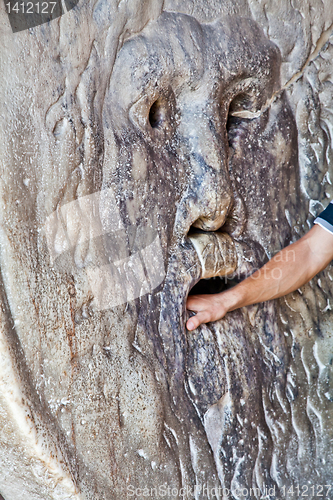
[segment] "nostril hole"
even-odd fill
[[[163,106],[161,99],[157,99],[153,104],[150,109],[149,114],[149,122],[152,128],[157,128],[163,123],[165,116],[165,114]]]

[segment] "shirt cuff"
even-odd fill
[[[318,224],[319,225],[324,229],[332,234],[333,234],[333,225],[329,223],[325,220],[319,217],[317,217],[314,222],[314,224]]]

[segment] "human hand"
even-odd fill
[[[188,297],[186,308],[191,311],[196,312],[195,316],[190,317],[186,324],[186,328],[190,331],[195,330],[200,324],[218,320],[224,317],[228,310],[226,306],[226,301],[222,300],[225,293],[216,294],[194,295]]]

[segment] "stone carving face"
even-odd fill
[[[203,326],[187,338],[185,332],[185,302],[190,289],[202,278],[221,274],[240,280],[291,239],[288,219],[295,211],[298,185],[296,128],[285,96],[279,93],[280,53],[253,21],[232,16],[204,26],[189,16],[165,13],[124,44],[117,56],[105,97],[102,118],[104,138],[102,190],[82,196],[65,181],[57,212],[49,215],[44,226],[49,254],[39,261],[38,282],[31,287],[40,303],[35,312],[40,325],[55,325],[44,333],[19,333],[30,371],[34,396],[54,441],[59,445],[54,455],[66,464],[84,498],[117,498],[126,498],[129,486],[154,488],[166,483],[172,487],[249,485],[270,485],[285,473],[285,461],[281,458],[287,449],[290,415],[284,392],[287,358],[282,328],[272,304],[233,313],[215,325]],[[30,355],[29,343],[38,343],[41,362]],[[81,498],[73,485],[70,498]],[[210,290],[221,280],[206,282]],[[63,133],[59,125],[54,135]]]
[[[176,430],[180,461],[187,464],[189,477],[206,465],[211,471],[217,469],[222,484],[230,486],[232,479],[244,485],[249,484],[259,455],[267,484],[275,482],[268,472],[270,467],[273,442],[263,451],[260,439],[270,439],[266,421],[268,408],[277,404],[271,392],[282,398],[287,359],[285,343],[274,308],[271,304],[234,313],[215,325],[202,327],[186,340],[184,325],[186,296],[199,277],[229,274],[240,280],[290,240],[288,213],[294,213],[298,185],[296,128],[286,99],[280,94],[274,102],[274,94],[279,88],[280,55],[274,44],[270,43],[255,23],[241,18],[228,18],[202,26],[189,16],[165,14],[126,43],[119,53],[111,76],[109,90],[104,107],[104,130],[106,146],[103,174],[103,189],[115,188],[125,226],[138,228],[138,234],[149,236],[152,229],[158,233],[162,247],[166,275],[162,286],[146,301],[141,299],[136,334],[137,345],[144,351],[149,338],[153,355],[158,358],[169,397],[163,392],[162,401],[169,400],[172,416],[166,412],[164,420],[166,426]],[[187,461],[194,449],[200,450],[201,460],[197,467]],[[212,280],[205,285],[213,292],[218,280]],[[232,237],[221,236],[219,245],[215,233],[227,233]],[[236,449],[239,458],[229,466]],[[192,243],[203,252],[198,256]],[[206,435],[198,416],[204,421]],[[210,446],[216,463],[212,464]]]

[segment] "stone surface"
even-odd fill
[[[83,2],[51,23],[13,34],[3,3],[0,7],[1,140],[0,211],[1,317],[0,340],[0,490],[5,500],[95,499],[106,500],[131,498],[207,498],[211,497],[243,499],[259,498],[270,490],[270,498],[293,498],[298,484],[311,498],[332,481],[332,267],[328,268],[302,289],[283,299],[230,313],[225,319],[186,335],[185,301],[190,289],[203,277],[226,274],[204,284],[223,287],[248,275],[277,251],[306,232],[318,212],[332,199],[332,45],[333,7],[329,0],[214,1],[192,0]],[[218,262],[199,251],[211,245]],[[230,236],[208,234],[218,230]]]

